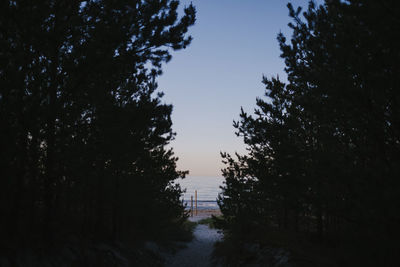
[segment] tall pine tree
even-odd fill
[[[398,182],[400,161],[399,102],[399,90],[398,76],[400,55],[395,48],[399,46],[399,41],[393,37],[398,33],[400,24],[398,18],[399,5],[392,1],[325,1],[325,5],[317,6],[312,1],[305,12],[288,5],[293,22],[288,25],[294,30],[289,43],[281,33],[278,38],[286,68],[288,83],[284,84],[277,79],[263,79],[266,86],[266,100],[257,100],[258,108],[253,116],[242,112],[240,120],[234,125],[239,135],[243,137],[249,151],[248,156],[239,156],[237,161],[225,154],[228,164],[224,172],[226,182],[219,202],[225,216],[227,230],[241,236],[246,232],[237,230],[250,229],[259,233],[277,225],[285,229],[314,233],[322,240],[335,240],[352,244],[356,255],[357,250],[371,251],[363,264],[392,266],[395,256],[394,242],[399,236],[399,219],[398,212],[400,186]],[[237,212],[237,206],[246,207],[246,213]]]
[[[193,39],[187,34],[188,28],[195,23],[195,8],[191,5],[185,7],[183,16],[178,16],[179,1],[167,0],[132,1],[124,0],[65,1],[47,0],[38,2],[16,1],[2,1],[0,5],[0,158],[0,214],[0,242],[2,246],[20,247],[24,241],[32,245],[36,240],[53,241],[69,235],[106,240],[130,239],[138,241],[158,234],[184,217],[183,208],[179,200],[181,189],[172,182],[186,173],[176,170],[176,158],[166,146],[174,137],[171,127],[172,106],[162,103],[162,93],[157,92],[156,77],[161,74],[162,64],[171,60],[171,52],[185,48]]]

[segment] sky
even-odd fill
[[[179,170],[189,170],[191,176],[221,176],[222,165],[220,151],[243,154],[247,152],[241,138],[236,137],[234,128],[232,124],[234,120],[238,120],[241,106],[246,112],[253,113],[255,106],[256,98],[264,96],[264,87],[261,82],[263,75],[269,77],[278,75],[285,79],[284,62],[280,55],[279,45],[276,39],[278,33],[283,32],[286,37],[290,37],[291,32],[287,24],[291,22],[286,5],[288,1],[280,0],[194,0],[190,1],[181,1],[181,5],[188,5],[191,1],[197,10],[197,23],[188,30],[193,38],[191,45],[184,50],[172,52],[172,60],[163,66],[163,74],[158,81],[159,89],[165,93],[164,101],[173,105],[173,129],[177,134],[176,138],[171,144],[179,160],[177,164]],[[308,0],[292,0],[291,3],[295,6],[307,7]]]

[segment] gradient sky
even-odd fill
[[[191,45],[184,50],[173,52],[173,59],[163,67],[163,75],[158,79],[159,89],[165,93],[164,101],[174,105],[172,117],[174,130],[177,134],[176,138],[172,143],[175,153],[179,157],[178,166],[179,170],[190,170],[190,175],[201,176],[220,176],[222,167],[220,151],[246,153],[242,140],[235,136],[232,121],[238,119],[241,106],[248,112],[252,112],[255,106],[256,98],[264,95],[264,87],[261,82],[263,74],[268,77],[279,75],[284,78],[284,61],[279,57],[280,52],[276,36],[281,31],[290,38],[290,31],[287,25],[290,21],[286,5],[288,1],[280,0],[195,0],[193,1],[181,1],[181,6],[192,2],[197,10],[197,20],[195,25],[190,29],[190,33],[194,39]],[[308,0],[295,0],[290,2],[295,6],[307,7]]]

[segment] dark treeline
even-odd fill
[[[141,240],[155,237],[184,218],[183,207],[179,200],[182,190],[172,181],[186,174],[176,170],[176,158],[166,146],[174,137],[171,127],[171,106],[161,102],[162,94],[155,92],[157,85],[155,79],[161,72],[161,64],[170,60],[170,51],[184,48],[192,41],[186,30],[195,22],[195,9],[191,5],[185,8],[183,17],[178,17],[178,1],[95,0],[91,1],[71,0],[65,1],[48,0],[44,1],[0,1],[0,166],[0,246],[13,248],[48,242],[52,244],[70,235],[97,240]]]
[[[305,12],[288,5],[293,35],[289,41],[281,34],[277,35],[282,57],[285,61],[288,81],[283,83],[279,78],[263,78],[266,89],[265,99],[257,99],[257,108],[254,115],[247,114],[242,110],[239,121],[234,123],[238,136],[242,137],[248,149],[248,154],[235,157],[222,153],[226,166],[223,172],[226,182],[220,200],[220,206],[225,218],[225,229],[234,235],[251,237],[251,232],[259,233],[254,240],[261,239],[262,232],[275,227],[298,233],[306,233],[320,242],[331,241],[338,246],[349,248],[348,252],[358,259],[358,266],[392,266],[398,247],[397,242],[400,236],[400,78],[400,39],[395,37],[400,34],[400,7],[398,1],[332,0],[318,6],[311,1]],[[346,259],[338,265],[346,266]],[[358,249],[362,254],[354,254]]]

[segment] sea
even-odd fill
[[[195,192],[197,189],[197,206],[199,210],[206,209],[219,209],[216,199],[217,199],[219,193],[223,190],[219,187],[223,185],[224,178],[216,176],[188,176],[183,179],[177,179],[177,183],[179,183],[183,189],[187,191],[183,194],[182,201],[186,204],[186,208],[189,209],[190,207],[191,196],[193,196],[193,202],[195,199]]]

